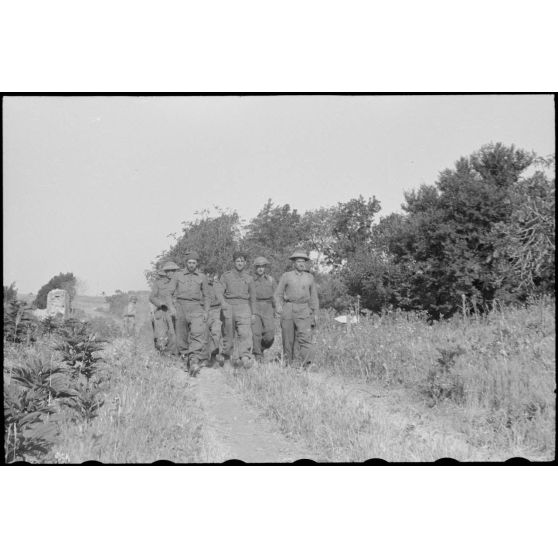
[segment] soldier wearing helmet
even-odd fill
[[[274,341],[275,327],[275,304],[274,293],[277,285],[274,279],[266,273],[266,267],[270,263],[265,257],[259,256],[254,261],[255,274],[254,281],[256,299],[255,312],[255,319],[252,325],[253,341],[253,353],[256,361],[260,363],[263,359],[263,351],[271,347]]]
[[[252,331],[251,326],[255,318],[254,313],[256,302],[254,283],[253,279],[245,269],[247,257],[245,253],[237,251],[233,255],[234,269],[226,272],[221,276],[218,294],[220,298],[224,320],[224,332],[223,355],[227,363],[233,355],[235,332],[238,342],[238,359],[233,359],[233,366],[241,365],[245,368],[249,368],[253,365],[252,356]]]
[[[177,356],[176,336],[175,331],[176,311],[174,303],[171,296],[171,290],[172,275],[180,268],[176,263],[169,261],[164,264],[158,269],[157,274],[152,286],[152,290],[149,298],[150,302],[153,306],[152,315],[152,324],[155,347],[162,353]]]
[[[316,317],[319,306],[317,288],[313,275],[306,270],[306,265],[309,260],[307,253],[297,248],[289,258],[294,264],[294,270],[284,273],[280,280],[274,295],[277,313],[281,315],[281,324],[284,359],[287,364],[292,364],[294,360],[299,358],[304,366],[310,365],[312,357],[311,353],[312,343],[312,329],[316,323]]]
[[[136,325],[136,314],[137,296],[132,294],[128,298],[128,302],[124,310],[123,314],[123,318],[124,334],[132,337],[135,333]]]
[[[171,282],[170,291],[172,296],[176,303],[177,314],[176,325],[177,346],[181,357],[187,361],[187,366],[190,374],[195,376],[201,368],[203,362],[207,357],[207,334],[206,327],[209,311],[209,301],[208,284],[206,276],[197,269],[199,255],[193,250],[185,254],[186,264],[186,269],[176,273]]]

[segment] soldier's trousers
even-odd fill
[[[252,325],[253,341],[253,351],[254,355],[259,356],[263,355],[263,350],[270,348],[274,342],[275,330],[274,309],[271,301],[258,301],[256,304],[255,313],[256,317],[255,321]]]
[[[208,346],[208,357],[211,358],[219,353],[222,335],[221,306],[215,308],[211,308],[209,312],[209,318],[207,324]]]
[[[251,311],[249,303],[246,301],[229,303],[228,307],[223,308],[224,326],[224,332],[223,355],[230,358],[232,356],[234,348],[234,336],[236,331],[238,343],[238,357],[241,358],[245,356],[250,358],[252,351]]]
[[[207,356],[207,334],[204,309],[199,302],[192,302],[178,299],[176,302],[177,315],[176,320],[176,335],[178,352],[182,355],[187,356],[189,360],[196,359],[199,361],[205,360]]]
[[[177,348],[174,321],[169,311],[158,309],[153,312],[153,317],[152,322],[155,346],[158,350],[177,355]]]
[[[310,309],[307,303],[300,304],[288,302],[284,304],[281,319],[281,324],[284,358],[286,363],[290,364],[296,359],[300,359],[304,365],[312,361],[312,341],[311,316]]]

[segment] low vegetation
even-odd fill
[[[318,334],[315,366],[309,371],[293,372],[274,365],[248,372],[237,373],[229,378],[232,385],[279,423],[284,432],[303,439],[327,460],[358,461],[370,458],[381,458],[393,461],[427,461],[447,457],[463,460],[503,460],[518,456],[536,460],[553,460],[555,451],[555,315],[553,301],[543,301],[514,309],[499,308],[485,315],[467,315],[429,324],[424,315],[415,313],[391,312],[362,321],[350,330],[325,316]]]
[[[41,322],[26,317],[25,327],[17,311],[21,309],[13,304],[5,308],[4,355],[4,455],[7,462],[26,461],[32,463],[79,463],[93,459],[107,463],[151,462],[162,459],[178,462],[220,461],[220,454],[208,440],[202,413],[195,400],[184,388],[185,376],[181,370],[140,343],[138,338],[122,338],[118,325],[110,318],[95,317],[88,320],[62,320],[49,318]]]

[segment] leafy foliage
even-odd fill
[[[217,216],[212,217],[207,210],[196,213],[196,220],[183,222],[183,228],[182,235],[171,249],[159,256],[153,266],[153,271],[157,265],[166,261],[172,261],[181,267],[185,267],[188,251],[195,250],[199,256],[198,264],[201,269],[220,274],[227,269],[232,259],[233,252],[237,249],[241,234],[240,233],[241,222],[237,212],[224,210],[216,207]]]
[[[535,157],[523,151],[497,144],[489,144],[468,158],[461,158],[456,164],[454,170],[447,169],[441,173],[435,187],[423,186],[416,192],[406,193],[406,218],[389,242],[390,251],[394,256],[394,263],[415,270],[405,283],[411,294],[407,297],[410,308],[425,309],[435,318],[456,312],[463,294],[479,307],[494,299],[501,284],[501,269],[494,257],[497,250],[494,231],[499,225],[509,223],[513,212],[512,192],[521,174],[532,162]]]
[[[20,343],[31,342],[35,340],[36,326],[36,321],[30,316],[29,312],[24,303],[13,300],[9,303],[4,305],[4,340],[9,342]]]
[[[5,424],[4,447],[4,453],[7,462],[26,460],[34,461],[48,453],[56,438],[57,429],[55,424],[46,422],[46,418],[54,411],[43,397],[38,397],[34,389],[23,389],[11,384],[4,387],[4,420]]]

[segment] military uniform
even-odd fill
[[[222,334],[221,307],[221,303],[216,290],[220,286],[211,279],[208,282],[209,310],[209,315],[207,324],[208,346],[208,356],[209,360],[216,358],[217,360],[221,360],[220,351]]]
[[[304,364],[310,363],[312,357],[311,352],[312,340],[311,329],[319,306],[316,286],[313,275],[307,271],[300,271],[293,270],[283,274],[275,292],[275,301],[277,310],[281,313],[281,324],[283,343],[284,358],[287,363],[292,363],[296,358],[300,358]]]
[[[206,343],[207,339],[206,324],[206,319],[209,309],[208,283],[205,275],[197,270],[191,272],[186,269],[176,273],[171,282],[171,296],[175,302],[177,314],[176,319],[176,328],[177,346],[180,356],[187,357],[191,367],[207,358],[207,350]]]
[[[252,350],[252,338],[251,321],[256,302],[254,284],[252,277],[246,270],[238,271],[234,269],[224,273],[220,280],[220,291],[217,295],[221,298],[224,321],[224,339],[223,354],[225,358],[230,358],[233,352],[234,344],[234,334],[236,330],[238,341],[238,359],[250,359]]]
[[[152,317],[152,322],[155,346],[160,352],[168,352],[174,355],[178,355],[176,340],[175,328],[176,310],[171,295],[172,279],[165,275],[160,275],[154,282],[149,299],[155,308]]]
[[[263,350],[270,348],[274,342],[275,328],[275,322],[274,318],[275,310],[275,306],[274,293],[277,286],[275,280],[270,276],[265,274],[261,276],[255,275],[254,282],[256,301],[254,312],[255,320],[252,325],[253,339],[253,352],[257,360],[261,360],[263,354]]]
[[[125,309],[123,314],[124,330],[125,335],[135,335],[136,305],[136,300],[131,299],[128,303]]]

